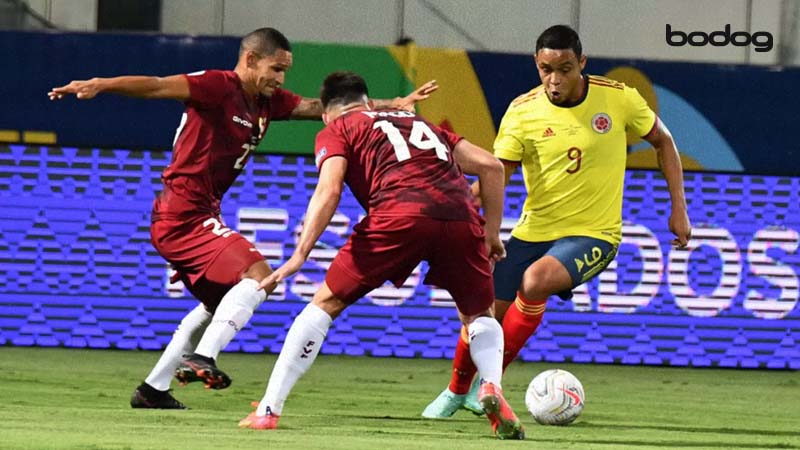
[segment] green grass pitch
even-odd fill
[[[462,410],[449,420],[424,420],[418,414],[444,387],[449,379],[450,363],[444,360],[373,358],[320,357],[309,373],[299,382],[284,408],[279,431],[238,430],[236,423],[250,411],[249,402],[261,398],[275,355],[222,354],[220,364],[235,380],[229,389],[209,392],[197,385],[175,388],[174,395],[193,409],[186,411],[132,410],[128,404],[130,394],[158,358],[158,352],[136,352],[0,347],[0,449],[133,449],[305,449],[455,449],[459,450],[507,448],[549,449],[800,449],[800,373],[786,372],[589,365],[513,363],[504,380],[505,394],[526,426],[527,441],[495,441],[485,420]],[[571,371],[582,381],[586,391],[586,408],[575,424],[564,427],[538,426],[524,409],[524,390],[537,372],[556,366]]]

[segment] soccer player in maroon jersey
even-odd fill
[[[242,38],[236,67],[231,71],[209,70],[165,77],[125,76],[75,81],[47,93],[53,101],[71,93],[79,99],[90,99],[101,93],[114,93],[133,97],[180,100],[187,105],[175,137],[172,161],[162,174],[163,189],[153,203],[151,238],[154,247],[172,266],[189,290],[201,303],[184,318],[151,373],[133,393],[130,406],[139,408],[185,409],[168,391],[173,374],[182,382],[203,381],[207,388],[220,389],[227,387],[232,380],[217,367],[215,360],[219,353],[246,324],[255,310],[274,288],[260,289],[258,283],[273,272],[255,246],[223,223],[220,208],[222,198],[241,171],[273,120],[300,119],[320,119],[323,112],[320,100],[302,97],[281,88],[292,62],[291,45],[283,34],[273,28],[260,28]],[[385,104],[412,109],[416,101],[426,98],[436,87],[435,82],[429,82],[407,97],[381,101]]]
[[[261,282],[260,287],[269,288],[299,270],[336,211],[345,182],[367,213],[334,259],[319,290],[291,326],[270,378],[266,392],[257,409],[239,423],[242,428],[275,429],[285,401],[294,384],[311,367],[333,320],[348,306],[388,280],[399,287],[422,260],[428,261],[430,268],[425,281],[447,289],[455,301],[462,321],[469,330],[470,350],[483,382],[479,398],[496,435],[503,439],[523,439],[522,425],[503,397],[500,386],[503,345],[502,329],[493,316],[494,293],[491,272],[493,262],[504,258],[505,251],[499,235],[503,204],[503,165],[489,153],[452,133],[434,126],[412,112],[397,109],[375,110],[369,98],[365,81],[353,72],[336,72],[324,80],[321,96],[326,126],[317,136],[315,150],[320,179],[308,206],[302,231],[294,253],[287,262]],[[481,216],[462,170],[477,176],[482,186],[480,193],[485,216]]]

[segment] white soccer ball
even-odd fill
[[[542,372],[533,378],[527,389],[525,400],[527,408],[538,423],[548,425],[565,425],[574,421],[580,414],[584,408],[585,396],[583,387],[579,380],[570,372],[559,369],[550,369]]]

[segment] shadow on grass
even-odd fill
[[[800,449],[800,445],[783,442],[768,443],[762,442],[746,442],[729,440],[713,442],[706,441],[676,440],[607,439],[579,438],[565,439],[561,437],[549,439],[544,428],[533,425],[526,427],[528,441],[541,442],[585,444],[629,446],[632,448],[649,447],[678,448],[714,448],[727,449],[732,448],[755,449]],[[706,427],[645,425],[621,425],[581,421],[568,427],[596,431],[604,429],[621,431],[628,430],[650,430],[664,432],[700,433],[719,434],[727,436],[760,436],[770,438],[789,437],[800,438],[800,432],[783,431],[779,430],[719,428]],[[436,423],[438,420],[404,416],[346,415],[348,419],[365,420],[386,420],[402,422],[425,422]],[[461,418],[452,418],[445,420],[449,423],[473,422],[475,417],[465,416]],[[439,433],[415,433],[435,436]],[[403,430],[399,433],[408,432],[408,430]]]
[[[596,429],[603,428],[618,430],[624,430],[628,429],[635,430],[650,430],[676,432],[697,433],[711,433],[729,435],[753,435],[771,437],[783,436],[800,438],[800,432],[777,430],[735,428],[723,427],[719,428],[667,425],[653,425],[619,424],[597,423],[590,422],[582,421],[570,426],[578,428],[592,428]]]
[[[743,448],[762,449],[800,449],[799,446],[786,443],[779,443],[769,444],[765,443],[731,442],[697,442],[677,440],[663,441],[633,440],[608,440],[594,439],[578,440],[574,439],[570,440],[560,439],[542,439],[527,433],[526,440],[538,442],[550,442],[563,445],[566,441],[572,444],[589,444],[623,446],[629,446],[634,449],[645,447],[684,448],[715,448],[730,449],[734,448],[739,449]]]

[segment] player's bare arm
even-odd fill
[[[502,163],[489,152],[471,143],[464,138],[456,144],[453,150],[453,157],[465,173],[478,176],[482,187],[479,191],[480,199],[484,213],[487,249],[489,257],[493,262],[505,258],[505,249],[499,235],[502,219],[504,196],[504,168]]]
[[[175,75],[164,77],[140,76],[124,76],[109,78],[93,78],[89,80],[75,80],[64,86],[52,88],[48,95],[51,100],[58,100],[67,95],[73,95],[82,100],[91,99],[101,93],[111,93],[133,97],[144,98],[173,99],[183,101],[188,100],[190,95],[189,84],[184,75]]]
[[[316,98],[305,98],[305,96],[291,114],[291,118],[295,120],[320,120],[324,111],[320,99]]]
[[[405,97],[398,97],[394,99],[379,99],[373,100],[375,109],[384,109],[389,108],[413,111],[415,104],[420,101],[427,99],[438,87],[435,80],[431,80]],[[297,120],[320,120],[324,111],[320,99],[316,98],[303,98],[296,108],[292,111],[291,118]]]
[[[508,186],[508,185],[513,174],[519,166],[520,162],[516,161],[512,161],[500,159],[503,165],[504,169],[504,186]],[[480,189],[480,181],[478,180],[472,184],[471,189],[473,195],[478,199],[479,205],[481,205]]]
[[[338,206],[342,194],[347,165],[347,161],[344,157],[333,156],[323,162],[320,172],[319,180],[314,193],[311,198],[307,209],[301,234],[295,250],[289,260],[267,277],[263,279],[259,285],[259,290],[275,284],[297,272],[305,262],[318,239],[330,222]]]
[[[660,119],[656,119],[656,123],[652,131],[645,138],[654,148],[657,154],[658,165],[667,183],[670,195],[672,207],[669,222],[669,228],[676,237],[671,243],[679,248],[686,248],[691,237],[691,225],[688,215],[683,183],[683,173],[681,161],[672,135]]]
[[[405,97],[397,97],[393,99],[373,99],[374,105],[374,109],[400,109],[410,111],[414,111],[416,103],[427,99],[434,92],[440,88],[435,80],[430,80]]]

